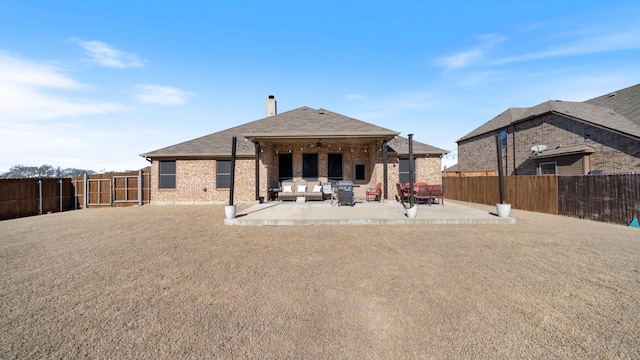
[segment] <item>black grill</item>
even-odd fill
[[[354,185],[352,181],[338,181],[337,187],[338,193],[338,205],[347,205],[354,206],[355,203],[354,198],[353,189]]]

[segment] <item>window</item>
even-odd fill
[[[278,165],[278,175],[279,181],[293,179],[293,157],[291,153],[286,153],[282,154],[279,154]]]
[[[557,163],[555,162],[548,162],[544,163],[540,163],[539,168],[540,175],[556,175],[557,173]]]
[[[343,180],[343,172],[342,153],[328,153],[328,172],[327,176],[329,180]]]
[[[507,145],[507,131],[505,130],[501,130],[499,134],[500,136],[501,145],[502,147],[506,147]]]
[[[355,161],[354,164],[354,182],[359,183],[367,183],[369,179],[368,178],[368,162],[366,161]]]
[[[223,189],[230,188],[231,184],[231,160],[216,160],[216,188]]]
[[[159,161],[159,189],[176,189],[176,160],[170,161]]]
[[[311,180],[318,180],[318,153],[312,153],[310,154],[303,154],[303,164],[302,175],[304,179]]]
[[[402,184],[408,183],[410,182],[409,173],[409,158],[399,158],[399,182]],[[414,183],[415,181],[415,171],[413,177]],[[415,163],[415,158],[414,161]]]

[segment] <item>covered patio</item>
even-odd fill
[[[500,218],[496,214],[471,207],[462,202],[447,200],[446,206],[421,204],[415,219],[407,218],[403,204],[395,201],[367,202],[358,202],[353,206],[340,206],[335,202],[326,201],[297,203],[293,202],[271,202],[256,204],[239,211],[234,219],[225,219],[225,225],[266,226],[324,225],[382,225],[405,224],[447,224],[451,225],[470,224],[515,224],[515,218]]]

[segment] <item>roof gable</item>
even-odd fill
[[[247,123],[191,140],[142,154],[141,156],[152,158],[171,157],[186,157],[209,158],[231,155],[231,137],[238,136],[237,156],[253,156],[255,152],[254,143],[249,140],[260,138],[285,138],[289,137],[328,138],[352,138],[358,136],[376,136],[391,139],[400,133],[323,109],[315,109],[306,106]]]

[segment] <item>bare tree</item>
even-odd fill
[[[65,177],[80,176],[84,174],[91,174],[96,173],[92,170],[88,170],[73,168],[62,169],[59,167],[54,168],[53,166],[46,164],[39,166],[34,166],[16,165],[11,167],[8,173],[1,175],[6,178],[9,175],[28,178],[42,178]]]

